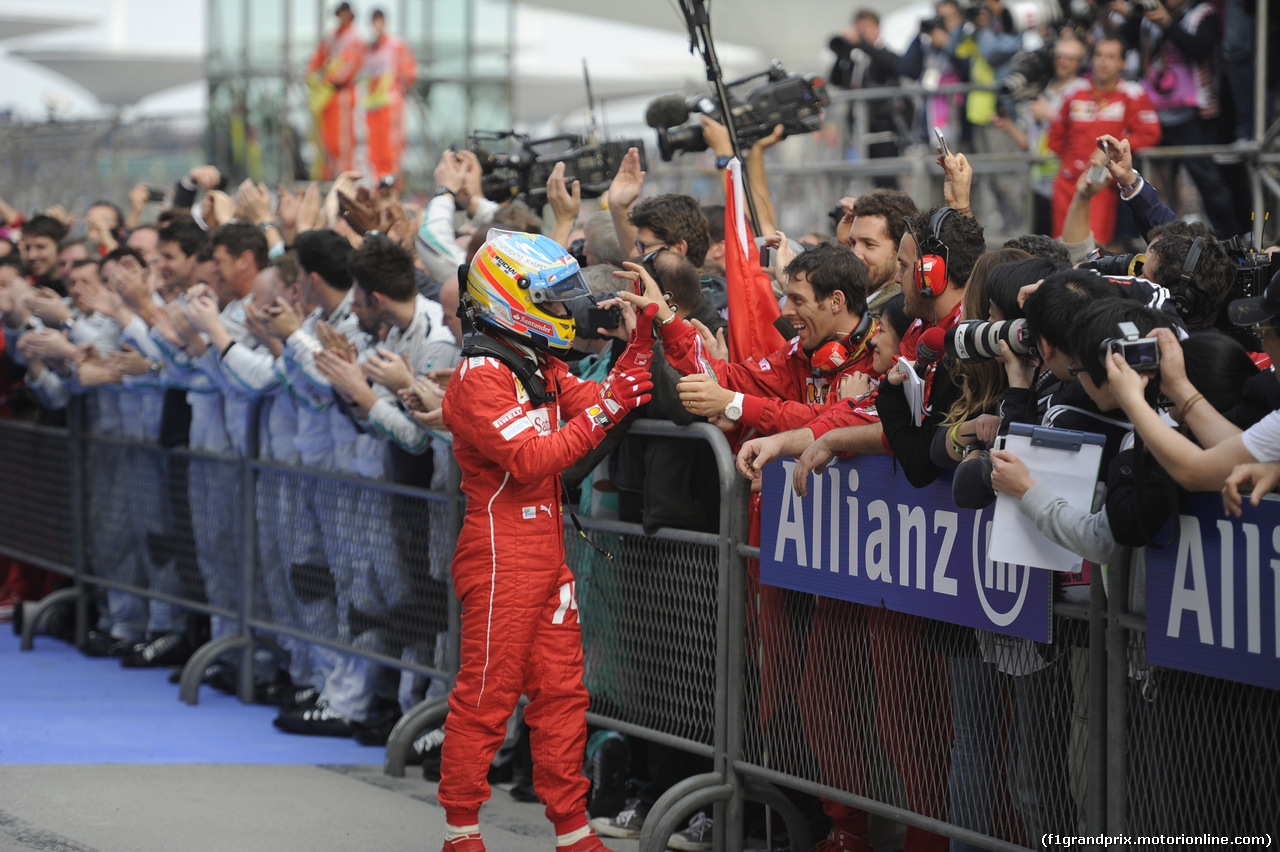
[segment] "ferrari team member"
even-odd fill
[[[630,344],[602,384],[579,380],[557,356],[569,348],[575,336],[574,320],[564,301],[588,294],[576,261],[548,237],[494,230],[466,270],[461,307],[480,332],[467,339],[461,364],[449,383],[442,408],[467,497],[467,510],[452,564],[452,581],[462,606],[461,665],[449,702],[438,795],[448,817],[444,852],[483,852],[477,813],[491,792],[485,775],[522,691],[530,700],[524,715],[532,730],[535,787],[555,830],[557,852],[592,852],[606,849],[589,828],[585,807],[589,784],[582,772],[588,698],[583,682],[583,659],[573,576],[564,559],[560,473],[603,439],[606,431],[648,398],[654,308],[639,315]]]
[[[866,305],[868,269],[849,248],[825,244],[800,253],[786,268],[786,301],[781,313],[799,333],[788,344],[757,362],[727,363],[704,353],[701,338],[691,325],[675,319],[655,285],[640,296],[624,292],[623,297],[639,306],[654,305],[667,359],[685,376],[679,387],[685,407],[695,414],[708,417],[720,415],[758,434],[769,435],[804,426],[834,402],[842,378],[855,372],[872,373],[872,342],[879,327]]]
[[[1125,45],[1116,38],[1103,38],[1094,46],[1093,79],[1078,78],[1063,90],[1060,115],[1050,124],[1048,146],[1062,161],[1053,189],[1053,235],[1060,235],[1079,176],[1088,169],[1090,156],[1097,150],[1097,138],[1104,135],[1128,139],[1134,151],[1156,144],[1161,140],[1161,127],[1153,104],[1140,84],[1123,78]],[[1113,183],[1093,196],[1090,208],[1091,231],[1100,246],[1113,240],[1119,192]]]
[[[319,133],[324,156],[322,179],[329,180],[336,178],[341,172],[352,170],[356,145],[354,124],[356,80],[364,61],[365,46],[353,24],[354,16],[349,3],[343,2],[334,11],[340,22],[336,30],[322,39],[308,65],[309,102]]]
[[[364,102],[368,135],[368,156],[378,178],[398,174],[401,155],[404,147],[403,117],[405,94],[411,90],[417,78],[417,61],[412,51],[404,40],[386,32],[386,18],[381,9],[375,9],[371,16],[371,24],[376,34],[368,49],[364,63],[367,89]]]

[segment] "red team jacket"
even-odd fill
[[[833,393],[844,375],[857,371],[872,374],[872,353],[870,344],[875,332],[875,326],[865,335],[863,345],[835,374],[815,376],[808,356],[800,346],[798,337],[776,351],[758,361],[730,363],[711,357],[703,350],[701,338],[692,326],[681,321],[659,326],[666,358],[681,374],[712,373],[722,387],[744,394],[743,413],[739,426],[767,435],[804,427],[836,401]]]
[[[1128,138],[1133,152],[1157,144],[1161,137],[1161,128],[1153,105],[1139,83],[1121,79],[1111,91],[1098,91],[1090,80],[1082,78],[1070,84],[1064,93],[1060,116],[1050,124],[1048,145],[1061,159],[1059,179],[1074,183],[1088,167],[1089,158],[1096,149],[1096,137],[1107,134],[1119,139]]]

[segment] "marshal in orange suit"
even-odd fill
[[[368,130],[368,145],[369,159],[378,178],[398,174],[401,156],[405,143],[403,124],[404,100],[416,81],[417,71],[416,58],[405,41],[386,32],[386,20],[382,10],[375,10],[371,17],[371,24],[376,34],[367,51],[364,66],[367,89],[364,105]]]
[[[354,16],[348,3],[338,5],[335,13],[340,23],[336,30],[322,39],[308,66],[308,81],[311,109],[320,133],[320,143],[324,153],[323,172],[319,175],[324,179],[332,179],[342,172],[353,169],[356,143],[354,125],[357,77],[364,63],[365,45],[353,25]]]

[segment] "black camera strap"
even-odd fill
[[[547,391],[542,379],[537,373],[537,364],[510,347],[482,333],[477,333],[464,338],[462,357],[494,357],[512,370],[527,392],[534,407],[543,407],[554,398],[554,394]]]

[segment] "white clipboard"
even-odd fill
[[[897,363],[897,367],[906,377],[903,386],[913,418],[913,425],[918,427],[922,424],[925,413],[925,404],[924,400],[925,388],[925,382],[916,372],[912,363],[905,358],[900,356]]]
[[[1014,423],[1005,437],[1004,447],[1026,464],[1034,480],[1049,487],[1072,507],[1086,513],[1091,513],[1105,437],[1099,434]],[[1019,499],[1000,493],[997,498],[987,552],[987,560],[1059,571],[1075,571],[1081,560],[1080,556],[1052,542],[1041,533],[1033,521],[1021,512]]]

